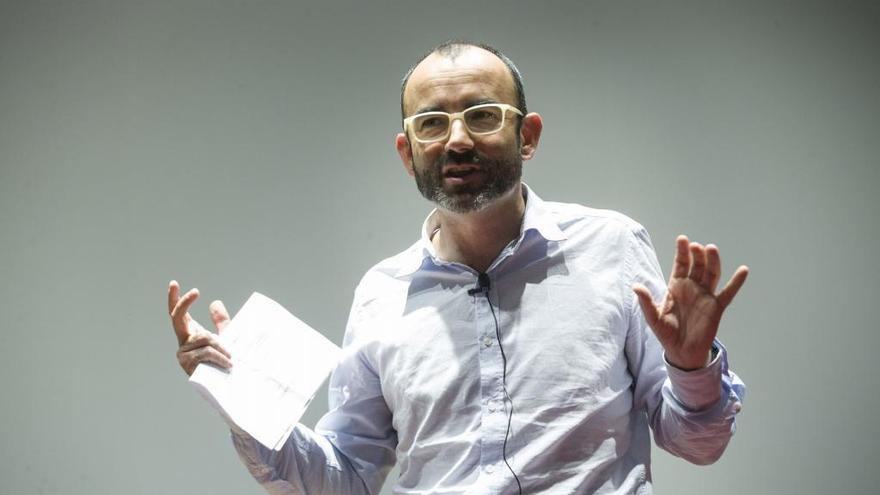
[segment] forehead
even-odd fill
[[[436,53],[432,53],[420,63],[412,73],[405,89],[404,102],[407,116],[422,111],[433,110],[456,111],[471,105],[489,101],[516,104],[513,79],[508,68],[497,56],[481,48],[471,47],[460,52],[452,57]]]

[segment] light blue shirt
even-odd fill
[[[659,300],[667,288],[649,238],[642,225],[617,212],[543,201],[525,186],[526,207],[520,235],[504,249],[486,272],[492,282],[487,296],[467,292],[475,287],[479,275],[467,266],[439,259],[429,238],[438,225],[435,212],[426,219],[419,242],[370,269],[357,287],[344,341],[344,356],[330,379],[330,409],[313,432],[299,424],[281,452],[272,453],[241,432],[232,433],[236,449],[254,477],[272,494],[376,494],[396,460],[402,473],[393,488],[396,494],[456,493],[517,494],[516,480],[504,460],[504,442],[507,435],[506,458],[527,494],[651,494],[649,424],[660,447],[697,464],[712,463],[722,454],[733,432],[746,387],[728,368],[725,350],[716,341],[717,355],[708,367],[688,373],[665,363],[659,342],[645,322],[631,285],[643,282]],[[502,349],[507,359],[506,386],[513,404],[505,399]],[[506,426],[513,407],[509,436]]]

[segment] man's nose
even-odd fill
[[[445,147],[446,151],[462,152],[471,149],[474,145],[473,141],[465,124],[461,119],[454,119],[450,124],[450,133]]]

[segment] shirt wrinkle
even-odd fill
[[[467,292],[476,286],[475,272],[461,264],[437,261],[429,236],[433,213],[423,223],[420,239],[400,254],[383,260],[367,272],[356,290],[345,337],[345,352],[330,381],[330,410],[312,431],[299,424],[281,456],[272,456],[242,432],[234,432],[236,447],[250,470],[270,493],[312,493],[298,487],[328,487],[320,493],[378,493],[391,467],[399,460],[401,472],[392,489],[397,494],[436,493],[513,494],[518,490],[506,458],[528,494],[651,494],[650,431],[660,447],[699,465],[715,461],[732,436],[745,389],[739,378],[728,369],[726,350],[717,342],[718,356],[704,369],[687,372],[666,364],[661,346],[646,323],[630,286],[643,282],[658,299],[666,286],[647,232],[640,224],[619,213],[571,204],[545,202],[524,185],[526,204],[521,233],[489,267],[491,286],[487,297]],[[506,389],[513,403],[509,437],[507,427],[511,404],[504,391],[502,345],[507,361]]]

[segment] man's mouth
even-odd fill
[[[482,170],[479,166],[467,164],[463,164],[461,165],[450,165],[443,168],[443,177],[451,179],[465,179]]]

